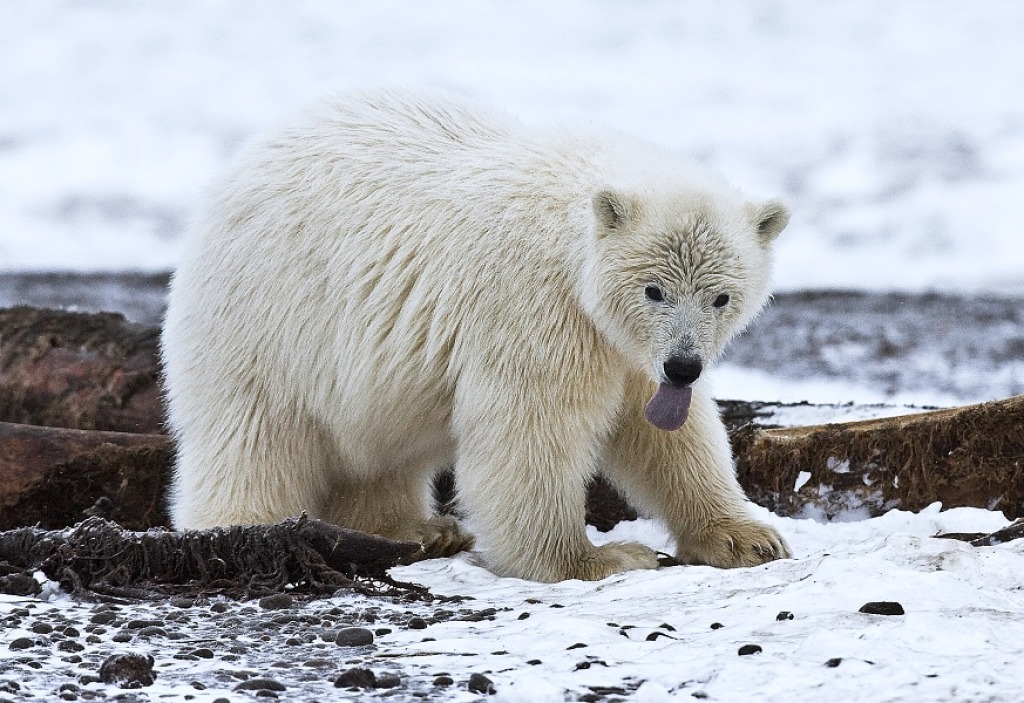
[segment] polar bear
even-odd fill
[[[172,282],[162,342],[169,420],[178,451],[170,505],[178,529],[272,522],[302,513],[386,537],[423,539],[436,554],[466,546],[470,536],[430,516],[430,481],[436,470],[454,464],[459,499],[486,563],[498,574],[536,580],[591,579],[659,565],[655,551],[636,542],[594,546],[584,533],[585,494],[589,480],[600,471],[641,511],[663,521],[674,537],[680,561],[726,567],[749,566],[790,555],[778,531],[752,518],[736,479],[726,432],[704,380],[705,370],[768,300],[772,242],[787,223],[790,213],[780,201],[753,202],[679,156],[620,134],[593,129],[528,127],[509,117],[448,98],[386,90],[329,98],[245,151],[195,222]]]

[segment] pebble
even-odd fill
[[[391,672],[382,672],[376,676],[376,688],[395,688],[401,685],[401,680],[399,675]]]
[[[759,653],[763,651],[761,646],[754,644],[747,644],[739,647],[738,654],[741,656],[745,656]]]
[[[160,620],[149,620],[137,619],[135,620],[131,620],[123,627],[126,629],[137,629],[139,630],[150,627],[161,627],[164,623]]]
[[[274,679],[268,678],[255,678],[244,681],[234,687],[234,691],[243,691],[247,690],[254,691],[259,691],[263,690],[280,692],[286,690],[286,686]]]
[[[878,602],[869,602],[864,604],[859,610],[861,613],[892,616],[897,615],[904,615],[905,611],[899,602],[880,601]]]
[[[788,611],[780,611],[776,617],[776,620],[779,621],[793,620],[794,616],[792,612]]]
[[[259,600],[259,606],[264,609],[282,609],[294,607],[294,598],[288,594],[276,594],[264,597]]]
[[[825,662],[825,666],[828,668],[835,668],[839,666],[842,662],[842,658],[836,657],[837,658],[832,658]]]
[[[725,626],[721,623],[719,622],[715,622],[710,625],[710,629],[715,630],[720,629],[724,627]]]
[[[334,686],[338,688],[358,688],[371,689],[376,688],[376,676],[371,670],[363,668],[352,668],[340,674],[334,682]]]
[[[471,692],[486,694],[495,694],[496,690],[491,680],[482,674],[475,673],[470,676],[468,683],[468,690]]]
[[[374,641],[374,635],[370,630],[363,628],[352,627],[339,630],[335,638],[335,643],[340,646],[353,647],[371,645]]]
[[[157,676],[153,669],[154,658],[148,655],[130,654],[116,654],[107,658],[100,667],[99,672],[100,680],[104,683],[127,689],[134,689],[152,685]]]
[[[109,611],[105,611],[103,612],[99,612],[95,614],[90,618],[90,622],[94,624],[104,625],[112,623],[117,617],[117,613]]]
[[[9,647],[12,650],[24,650],[33,647],[37,643],[33,639],[26,637],[21,637],[10,642]]]

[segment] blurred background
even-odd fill
[[[971,3],[937,0],[818,2],[811,0],[702,1],[504,0],[357,3],[328,0],[183,2],[176,0],[75,2],[1,0],[0,10],[0,271],[157,272],[173,268],[183,232],[199,196],[246,140],[304,104],[332,90],[387,84],[441,89],[496,106],[531,122],[574,121],[606,123],[693,156],[756,197],[782,195],[793,207],[794,221],[779,241],[776,278],[778,290],[836,289],[884,293],[1023,296],[1024,288],[1024,3],[1010,0]],[[1024,372],[1019,365],[996,393],[1020,392]]]

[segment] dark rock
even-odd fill
[[[373,644],[374,640],[374,635],[370,630],[363,628],[352,627],[339,630],[334,641],[339,646],[350,647],[365,646]]]
[[[39,634],[48,634],[53,632],[54,628],[50,624],[42,622],[37,622],[30,628],[32,632]]]
[[[536,659],[531,659],[526,662],[527,665],[534,666],[539,665],[543,663],[542,660]]]
[[[38,595],[41,591],[41,586],[38,581],[29,574],[23,573],[16,573],[9,575],[0,577],[0,592],[17,596],[31,596]]]
[[[794,616],[792,612],[788,611],[781,611],[776,615],[776,620],[779,621],[793,620]]]
[[[294,599],[291,595],[282,593],[283,594],[275,594],[259,599],[259,606],[264,609],[282,609],[294,607]]]
[[[586,648],[588,645],[585,643],[576,643],[566,648],[567,652],[569,650],[573,650],[582,648]]]
[[[235,686],[233,690],[240,691],[262,691],[262,690],[279,692],[287,690],[285,685],[271,678],[253,678],[245,681]]]
[[[710,629],[715,630],[720,629],[724,627],[725,626],[721,623],[719,622],[715,622],[710,625]]]
[[[168,632],[163,627],[155,626],[148,626],[138,631],[138,636],[157,637],[168,637]]]
[[[130,620],[125,626],[125,629],[136,629],[140,630],[144,628],[153,627],[159,627],[164,624],[162,620],[149,620],[138,619],[134,620]]]
[[[530,617],[530,613],[528,612],[524,612],[519,615],[517,619],[520,620],[524,620],[529,618]]]
[[[647,641],[656,641],[659,637],[663,637],[675,640],[679,639],[658,630],[647,635],[645,639]]]
[[[832,658],[825,662],[825,666],[829,668],[835,668],[839,666],[842,661],[842,658],[835,657],[837,658]]]
[[[99,670],[100,679],[104,683],[117,686],[126,689],[134,689],[152,685],[157,676],[153,668],[154,660],[152,656],[135,654],[117,654],[109,657],[104,661]]]
[[[741,656],[745,656],[759,653],[763,651],[761,646],[754,644],[747,644],[739,647],[738,654]]]
[[[392,672],[382,672],[376,676],[376,688],[395,688],[401,685],[401,678],[396,674]]]
[[[376,688],[376,676],[371,670],[363,668],[353,668],[342,673],[334,682],[334,686],[338,688],[371,689]]]
[[[880,602],[869,602],[864,604],[858,611],[862,613],[891,616],[898,615],[904,615],[905,611],[899,602],[878,601]]]
[[[471,692],[486,694],[495,694],[496,690],[491,680],[482,674],[475,673],[470,676],[468,683],[468,690]]]
[[[90,619],[91,623],[103,625],[112,623],[117,617],[116,613],[109,611],[102,612],[99,612],[93,615]]]
[[[199,648],[190,651],[189,654],[198,658],[205,659],[211,659],[214,657],[214,653],[211,649],[207,648]]]
[[[413,617],[407,622],[407,627],[411,629],[425,629],[429,626],[423,618],[417,617]]]
[[[36,645],[36,641],[27,637],[22,637],[14,640],[9,644],[9,649],[14,650],[23,650],[28,649]]]
[[[433,682],[433,685],[439,687],[444,687],[451,686],[454,682],[453,678],[447,675],[442,675],[436,677]]]

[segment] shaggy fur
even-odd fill
[[[591,545],[584,532],[584,486],[600,469],[638,506],[669,525],[683,560],[726,567],[756,564],[789,554],[777,531],[750,518],[734,472],[725,430],[703,382],[694,383],[688,419],[678,432],[661,431],[644,420],[644,406],[665,378],[664,362],[681,353],[709,365],[764,304],[769,294],[770,243],[786,224],[789,212],[779,203],[750,204],[729,187],[670,154],[622,135],[525,127],[508,118],[445,99],[396,93],[373,93],[328,100],[247,151],[212,198],[189,238],[173,281],[163,340],[170,419],[179,452],[172,499],[173,522],[180,528],[274,522],[304,512],[339,525],[397,538],[437,539],[437,521],[429,522],[429,477],[454,462],[460,498],[491,568],[501,574],[545,581],[602,578],[616,572],[657,566],[655,552],[640,544]],[[469,542],[445,528],[441,541],[455,549]],[[653,284],[665,295],[659,303],[644,295]]]

